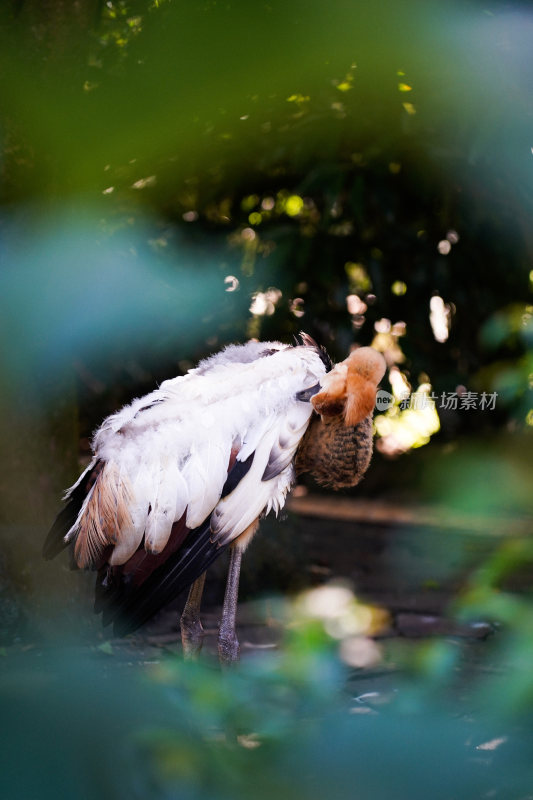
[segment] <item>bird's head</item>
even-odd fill
[[[365,347],[354,350],[346,359],[335,366],[321,381],[321,390],[310,399],[314,408],[323,417],[342,415],[347,426],[355,426],[371,413],[375,405],[377,386],[385,374],[386,364],[383,356],[371,347]]]

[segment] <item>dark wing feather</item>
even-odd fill
[[[309,402],[311,398],[315,395],[320,392],[321,387],[320,383],[318,383],[307,389],[297,392],[295,396],[297,400],[304,402]]]
[[[292,449],[287,452],[283,446],[283,442],[279,441],[272,449],[269,455],[269,458],[261,479],[263,481],[267,481],[280,474],[280,472],[290,464],[294,454]]]
[[[211,541],[210,517],[201,526],[190,533],[183,546],[162,565],[156,569],[141,586],[137,587],[124,583],[120,597],[113,593],[112,608],[107,608],[104,612],[104,625],[113,621],[115,635],[125,635],[134,631],[146,622],[159,610],[192,584],[226,548]]]
[[[236,488],[238,484],[245,476],[253,463],[254,453],[253,451],[246,460],[242,461],[235,460],[233,467],[231,468],[229,472],[221,493],[221,499],[225,498],[228,495]]]
[[[317,343],[310,335],[304,332],[300,332],[299,336],[303,346],[310,347],[316,351],[325,367],[327,373],[334,367],[331,359],[325,348]]]
[[[103,461],[97,461],[92,468],[83,475],[81,480],[73,489],[67,499],[64,507],[57,516],[46,538],[42,551],[45,559],[52,559],[69,545],[63,539],[77,519],[80,510],[86,497],[103,467]]]

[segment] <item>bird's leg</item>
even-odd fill
[[[219,630],[218,643],[218,650],[220,661],[225,664],[237,661],[239,657],[239,644],[235,629],[236,613],[241,563],[243,549],[237,544],[230,550],[230,562],[223,607],[222,618]]]
[[[206,573],[205,572],[191,585],[187,600],[180,619],[181,636],[184,655],[186,659],[193,659],[198,655],[202,647],[204,633],[200,618],[200,608]]]

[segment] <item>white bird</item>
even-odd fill
[[[370,421],[378,383],[384,372],[384,359],[370,348],[361,348],[333,369],[328,356],[307,334],[301,334],[302,345],[289,346],[276,342],[234,344],[201,362],[184,376],[168,380],[152,393],[133,402],[105,420],[94,436],[92,461],[76,483],[65,494],[66,505],[57,518],[45,542],[44,555],[49,559],[71,542],[76,567],[98,569],[95,609],[103,612],[104,623],[113,622],[117,633],[132,632],[185,588],[191,587],[181,621],[183,647],[190,655],[201,647],[200,601],[207,567],[229,546],[232,550],[219,636],[219,655],[224,662],[237,659],[239,647],[234,628],[241,557],[257,528],[260,517],[273,510],[278,514],[295,479],[295,460],[300,472],[309,471],[320,481],[334,486],[355,484],[368,465],[371,451]],[[344,476],[335,480],[335,465]],[[363,443],[358,460],[358,436]]]

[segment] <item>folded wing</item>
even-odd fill
[[[66,508],[55,523],[45,547],[45,555],[52,556],[65,543],[73,541],[77,566],[99,568],[99,607],[104,609],[105,621],[115,620],[120,632],[134,629],[198,577],[226,547],[246,532],[262,513],[281,509],[294,476],[293,463],[295,451],[309,423],[313,406],[296,398],[298,393],[317,383],[326,371],[322,358],[311,346],[288,348],[269,342],[268,355],[239,363],[234,352],[230,361],[212,359],[182,378],[167,382],[148,397],[142,398],[106,420],[94,438],[95,460],[70,492]]]

